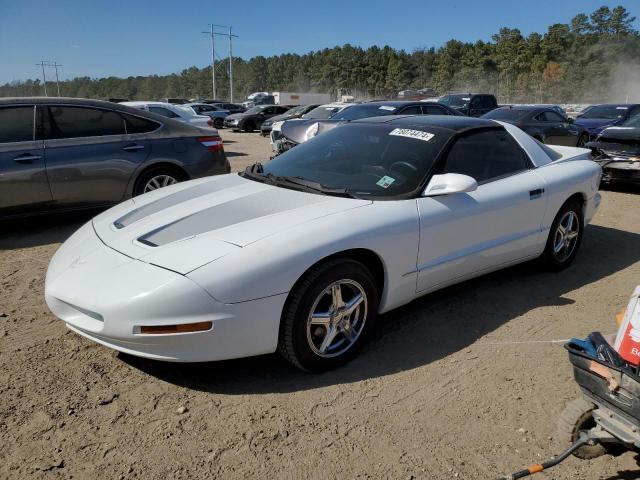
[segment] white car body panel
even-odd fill
[[[553,147],[561,156],[553,162],[536,142],[513,126],[505,125],[538,167],[480,185],[473,191],[403,200],[373,201],[306,193],[257,182],[232,174],[181,183],[137,197],[100,214],[66,241],[52,259],[46,278],[45,297],[51,310],[77,332],[107,346],[136,355],[174,361],[218,360],[274,352],[277,346],[280,318],[288,294],[308,268],[332,255],[357,250],[376,255],[384,270],[384,284],[379,309],[383,313],[426,293],[542,254],[553,218],[569,197],[578,193],[584,204],[585,223],[592,218],[599,203],[600,167],[584,157],[585,149]],[[141,335],[141,325],[167,325],[213,321],[211,331],[183,334]]]

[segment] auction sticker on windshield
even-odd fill
[[[387,188],[393,183],[395,182],[395,179],[389,176],[384,175],[377,183],[375,184],[379,186],[386,189]]]
[[[393,111],[397,108],[391,106],[387,106],[383,105],[384,106],[380,106],[379,109],[384,110]]]
[[[434,134],[426,132],[420,130],[406,129],[400,128],[396,128],[390,132],[389,135],[399,136],[417,139],[427,142],[433,138]]]

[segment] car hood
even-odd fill
[[[370,201],[314,194],[272,186],[243,178],[235,173],[192,181],[165,188],[130,200],[96,217],[93,221],[94,231],[106,245],[129,257],[175,271],[184,275],[223,256],[239,251],[243,248],[266,237],[285,232],[289,229],[321,217],[370,204]]]
[[[628,127],[610,127],[603,130],[596,140],[587,144],[587,147],[598,149],[610,155],[625,157],[631,156],[636,157],[640,157],[640,128]]]
[[[577,118],[574,122],[575,125],[583,127],[589,130],[596,130],[604,128],[608,126],[614,125],[621,120],[613,119],[585,119]]]
[[[243,113],[234,113],[227,116],[226,119],[230,120],[247,118],[248,117],[255,115],[256,114],[248,114],[245,112],[241,112]]]
[[[277,121],[292,120],[290,119],[298,118],[293,116],[285,114],[282,114],[271,117],[264,122],[266,124],[271,124]]]
[[[319,134],[327,131],[347,122],[343,121],[327,119],[325,120],[316,120],[292,119],[285,121],[281,128],[281,134],[288,139],[296,143],[302,143]]]

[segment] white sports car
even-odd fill
[[[129,354],[169,361],[208,361],[279,352],[303,370],[320,371],[342,364],[354,355],[371,331],[378,314],[391,310],[429,292],[507,266],[537,258],[552,269],[563,269],[574,260],[586,225],[598,208],[601,170],[584,149],[543,145],[514,126],[489,120],[451,116],[401,116],[358,120],[317,137],[263,165],[255,164],[244,172],[184,182],[137,197],[98,215],[69,238],[53,257],[46,277],[46,301],[51,310],[74,331],[97,342]]]

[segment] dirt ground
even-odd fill
[[[531,265],[519,266],[431,294],[383,317],[374,339],[354,362],[336,371],[320,375],[303,374],[275,355],[207,364],[165,364],[122,355],[77,336],[49,313],[43,299],[43,279],[49,259],[61,242],[96,212],[0,223],[0,478],[292,478],[395,478],[453,479],[495,478],[557,453],[555,423],[564,406],[578,394],[562,344],[551,342],[596,331],[614,331],[614,315],[640,281],[640,190],[603,191],[603,203],[592,225],[587,229],[580,254],[572,268],[557,274],[544,273]],[[632,453],[584,462],[573,458],[539,479],[640,479],[640,467]],[[269,156],[268,142],[257,135],[222,131],[234,170]]]

